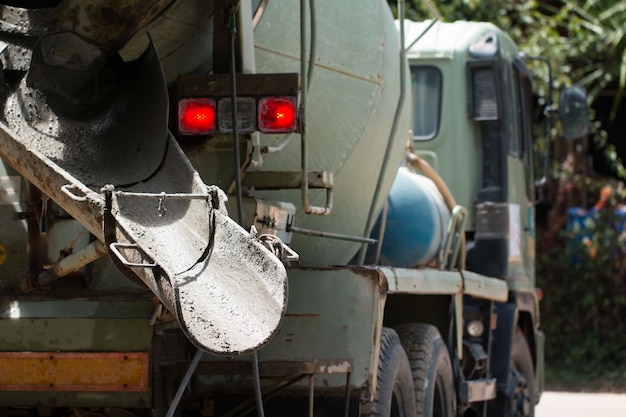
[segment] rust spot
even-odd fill
[[[378,277],[378,284],[380,291],[381,294],[386,294],[389,288],[389,286],[387,278],[384,273],[381,270],[377,269],[376,270]]]
[[[373,335],[372,346],[376,346],[378,344],[380,340],[379,327],[377,326],[374,327]]]

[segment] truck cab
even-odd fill
[[[493,316],[497,322],[493,337],[494,346],[491,369],[500,382],[507,380],[509,353],[515,350],[516,331],[521,333],[531,352],[534,381],[528,381],[533,401],[538,400],[543,388],[543,353],[544,335],[540,329],[539,300],[535,287],[535,179],[533,156],[533,94],[530,73],[517,47],[507,34],[490,23],[459,21],[451,23],[436,21],[413,22],[405,21],[405,41],[411,76],[413,99],[413,126],[412,143],[414,152],[437,171],[460,205],[467,207],[465,268],[473,272],[505,281],[509,289],[508,301],[496,304]],[[467,299],[465,307],[467,317],[471,308],[481,310],[480,302]],[[500,392],[507,388],[499,385]]]
[[[534,287],[534,184],[532,134],[533,100],[530,75],[515,45],[507,35],[492,24],[481,22],[436,23],[429,29],[430,21],[419,23],[407,22],[407,43],[414,43],[407,51],[410,66],[413,96],[413,147],[441,176],[460,205],[470,208],[466,225],[468,240],[467,264],[469,269],[478,273],[509,280],[515,288]],[[424,31],[422,38],[413,42]]]

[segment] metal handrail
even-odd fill
[[[332,189],[327,189],[325,206],[321,207],[311,205],[309,200],[308,171],[308,157],[306,145],[306,136],[305,121],[308,86],[312,80],[311,78],[315,60],[316,32],[314,0],[308,0],[311,12],[310,27],[311,40],[307,66],[307,57],[306,51],[307,47],[306,12],[306,4],[307,0],[300,0],[300,17],[301,21],[300,40],[300,47],[301,51],[300,62],[301,82],[302,84],[300,102],[301,150],[301,173],[302,177],[301,188],[301,197],[303,210],[306,214],[327,215],[331,213],[333,202],[333,196]]]
[[[458,205],[453,208],[448,226],[448,231],[442,249],[441,266],[446,269],[453,269],[457,262],[460,248],[467,218],[467,209],[462,206]]]

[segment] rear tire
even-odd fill
[[[395,331],[389,328],[382,328],[377,381],[376,396],[373,416],[378,417],[412,417],[416,416],[415,403],[415,397],[410,365],[406,354]]]
[[[451,360],[447,348],[436,327],[427,324],[415,323],[408,323],[395,327],[401,340],[410,362],[415,392],[418,417],[456,417],[456,395]]]

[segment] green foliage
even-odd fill
[[[564,2],[561,7],[557,9],[553,8],[555,21],[558,22],[558,28],[565,36],[568,42],[569,50],[563,50],[563,58],[567,61],[571,78],[578,81],[581,86],[586,87],[592,100],[603,90],[608,87],[616,89],[616,93],[611,115],[611,121],[616,117],[617,106],[621,100],[626,82],[626,35],[624,31],[624,23],[626,19],[626,3],[609,0],[588,0],[580,1]]]
[[[588,216],[577,223],[571,221],[567,231],[561,231],[550,244],[543,244],[543,252],[539,253],[537,267],[538,284],[544,291],[544,300],[542,307],[542,327],[548,336],[546,342],[546,361],[558,369],[570,369],[589,378],[599,377],[610,371],[620,371],[626,379],[626,320],[626,234],[622,229],[626,218],[615,214],[614,208],[610,205],[594,213],[588,212]]]
[[[616,101],[613,110],[614,115],[626,85],[626,3],[607,0],[542,1],[482,0],[452,0],[436,1],[412,0],[406,2],[406,17],[415,20],[431,19],[435,14],[445,21],[465,20],[490,21],[506,31],[522,50],[529,54],[546,57],[550,59],[556,75],[555,85],[568,85],[575,83],[587,89],[591,103],[600,92],[608,87],[617,89]],[[397,14],[396,2],[389,0],[389,4]]]
[[[626,3],[609,0],[540,1],[488,0],[445,0],[435,2],[431,0],[406,0],[406,17],[413,20],[431,19],[435,16],[445,21],[466,20],[489,21],[506,31],[523,52],[531,56],[540,56],[549,59],[554,75],[553,88],[577,84],[586,89],[590,107],[602,92],[609,90],[615,94],[610,120],[614,120],[626,86],[626,7]],[[602,126],[592,118],[592,139],[595,147],[599,147],[617,176],[626,179],[626,169],[608,142]],[[529,60],[528,64],[538,80],[547,80],[547,67]],[[545,81],[535,82],[536,94],[544,98],[548,93]],[[396,1],[388,0],[389,4],[396,14]],[[558,134],[558,124],[554,130]]]

